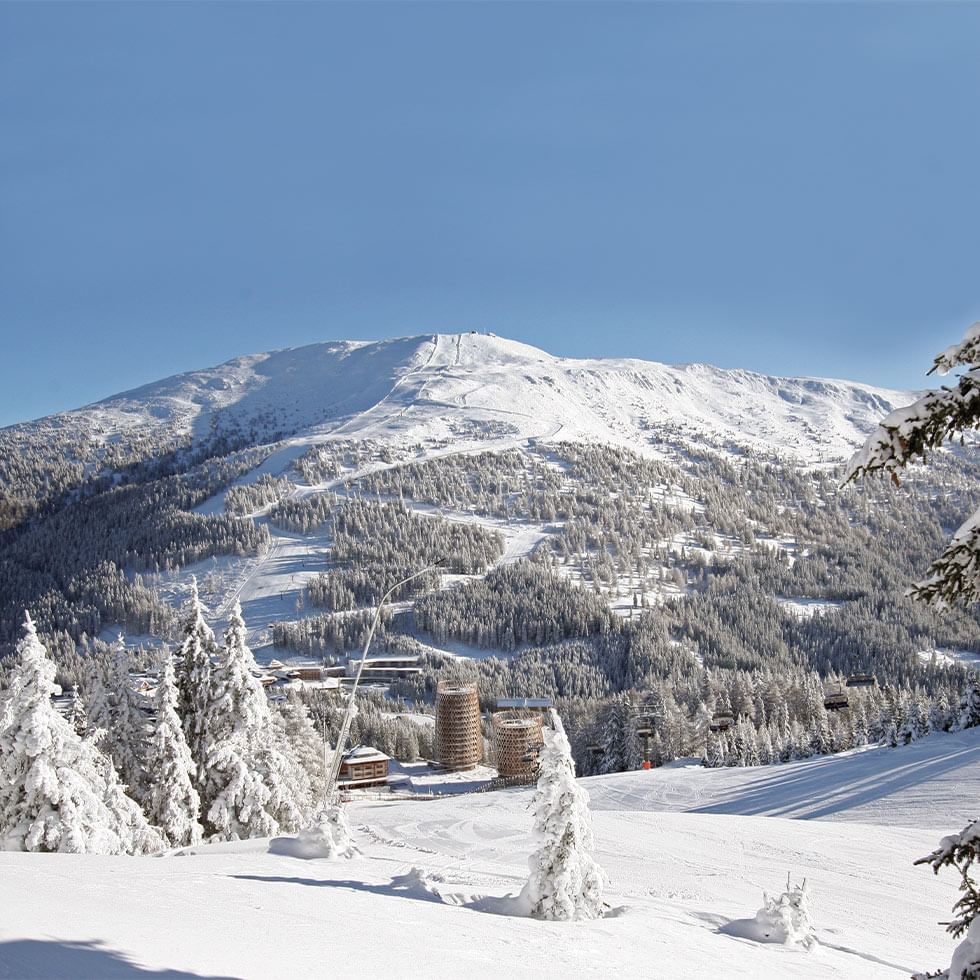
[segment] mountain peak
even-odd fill
[[[108,441],[161,431],[171,436],[203,438],[218,431],[253,433],[257,444],[289,436],[299,440],[337,437],[424,441],[438,440],[511,445],[526,439],[587,439],[651,450],[665,437],[734,445],[816,462],[845,458],[885,413],[914,399],[914,395],[842,381],[807,378],[782,378],[697,364],[675,366],[633,359],[567,359],[493,333],[465,331],[370,341],[332,341],[241,356],[217,366],[170,377],[62,415],[15,428],[78,427],[86,437]]]

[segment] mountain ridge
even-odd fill
[[[522,439],[573,438],[649,447],[670,431],[813,462],[832,462],[846,457],[885,413],[915,399],[915,393],[835,379],[771,376],[743,369],[722,369],[700,362],[672,365],[632,358],[562,358],[516,340],[474,332],[455,334],[427,334],[377,341],[332,341],[239,356],[215,366],[173,375],[71,410],[1,429],[27,436],[34,431],[74,429],[104,445],[150,431],[199,440],[229,428],[254,431],[254,444],[307,432],[320,437],[451,438],[463,425],[491,443],[495,432]]]

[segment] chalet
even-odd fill
[[[339,789],[352,789],[386,785],[388,780],[389,764],[389,757],[375,748],[367,746],[358,746],[346,753],[341,764],[338,782]]]

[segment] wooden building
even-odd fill
[[[338,783],[339,789],[353,789],[387,785],[389,770],[389,757],[375,748],[367,746],[359,746],[345,753],[340,769]]]
[[[483,761],[483,741],[478,690],[475,684],[440,681],[437,686],[435,733],[435,751],[437,764],[448,770],[460,770],[473,768]]]

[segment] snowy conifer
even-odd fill
[[[309,709],[295,690],[289,690],[286,701],[279,704],[279,717],[292,753],[310,779],[311,789],[310,794],[311,804],[323,799],[327,769],[333,754],[328,744],[325,749],[323,737],[317,732],[310,717]]]
[[[545,743],[540,754],[538,783],[532,802],[534,813],[533,831],[538,847],[529,859],[531,874],[523,892],[533,916],[555,920],[594,919],[602,914],[603,873],[592,857],[593,840],[587,793],[576,781],[570,746],[557,712],[551,710],[551,728],[544,731]]]
[[[95,653],[91,653],[83,662],[83,674],[84,706],[86,717],[86,728],[90,733],[99,730],[107,732],[112,728],[112,717],[105,665]]]
[[[196,578],[192,578],[192,592],[184,628],[184,638],[177,656],[176,677],[179,698],[178,703],[187,742],[197,769],[198,780],[203,783],[207,775],[206,761],[216,739],[212,727],[215,714],[212,703],[212,657],[216,650],[214,634],[204,619],[204,608],[199,597]]]
[[[108,675],[110,726],[103,744],[103,750],[109,753],[122,780],[133,798],[142,801],[145,793],[145,780],[143,756],[145,750],[146,728],[145,719],[129,675],[130,658],[121,635],[113,646],[108,665]]]
[[[959,729],[965,729],[980,726],[980,676],[972,672],[961,700],[959,716]]]
[[[146,769],[148,780],[148,791],[145,799],[149,820],[159,828],[170,847],[188,846],[199,842],[201,838],[200,815],[200,799],[194,785],[196,771],[177,712],[177,695],[174,670],[171,658],[168,654],[161,671],[155,698],[156,719],[153,733],[147,746]]]
[[[636,721],[633,701],[628,693],[622,693],[615,697],[606,712],[600,735],[600,744],[603,750],[601,772],[610,773],[635,770],[640,768],[643,760],[636,728]]]
[[[73,692],[73,698],[70,709],[67,715],[67,719],[77,734],[84,738],[89,734],[87,712],[85,702],[78,688],[75,688]]]
[[[136,804],[125,795],[109,759],[98,750],[94,739],[82,739],[52,705],[51,696],[59,691],[54,681],[56,671],[37,635],[33,622],[26,616],[25,633],[17,647],[18,661],[11,678],[10,695],[0,716],[0,847],[7,849],[85,853],[139,853],[160,845]]]
[[[206,828],[219,839],[233,839],[268,835],[299,829],[311,802],[310,779],[291,752],[283,729],[272,717],[264,690],[256,676],[256,664],[247,643],[247,631],[237,601],[231,613],[221,658],[211,677],[214,742],[206,758],[202,797]]]

